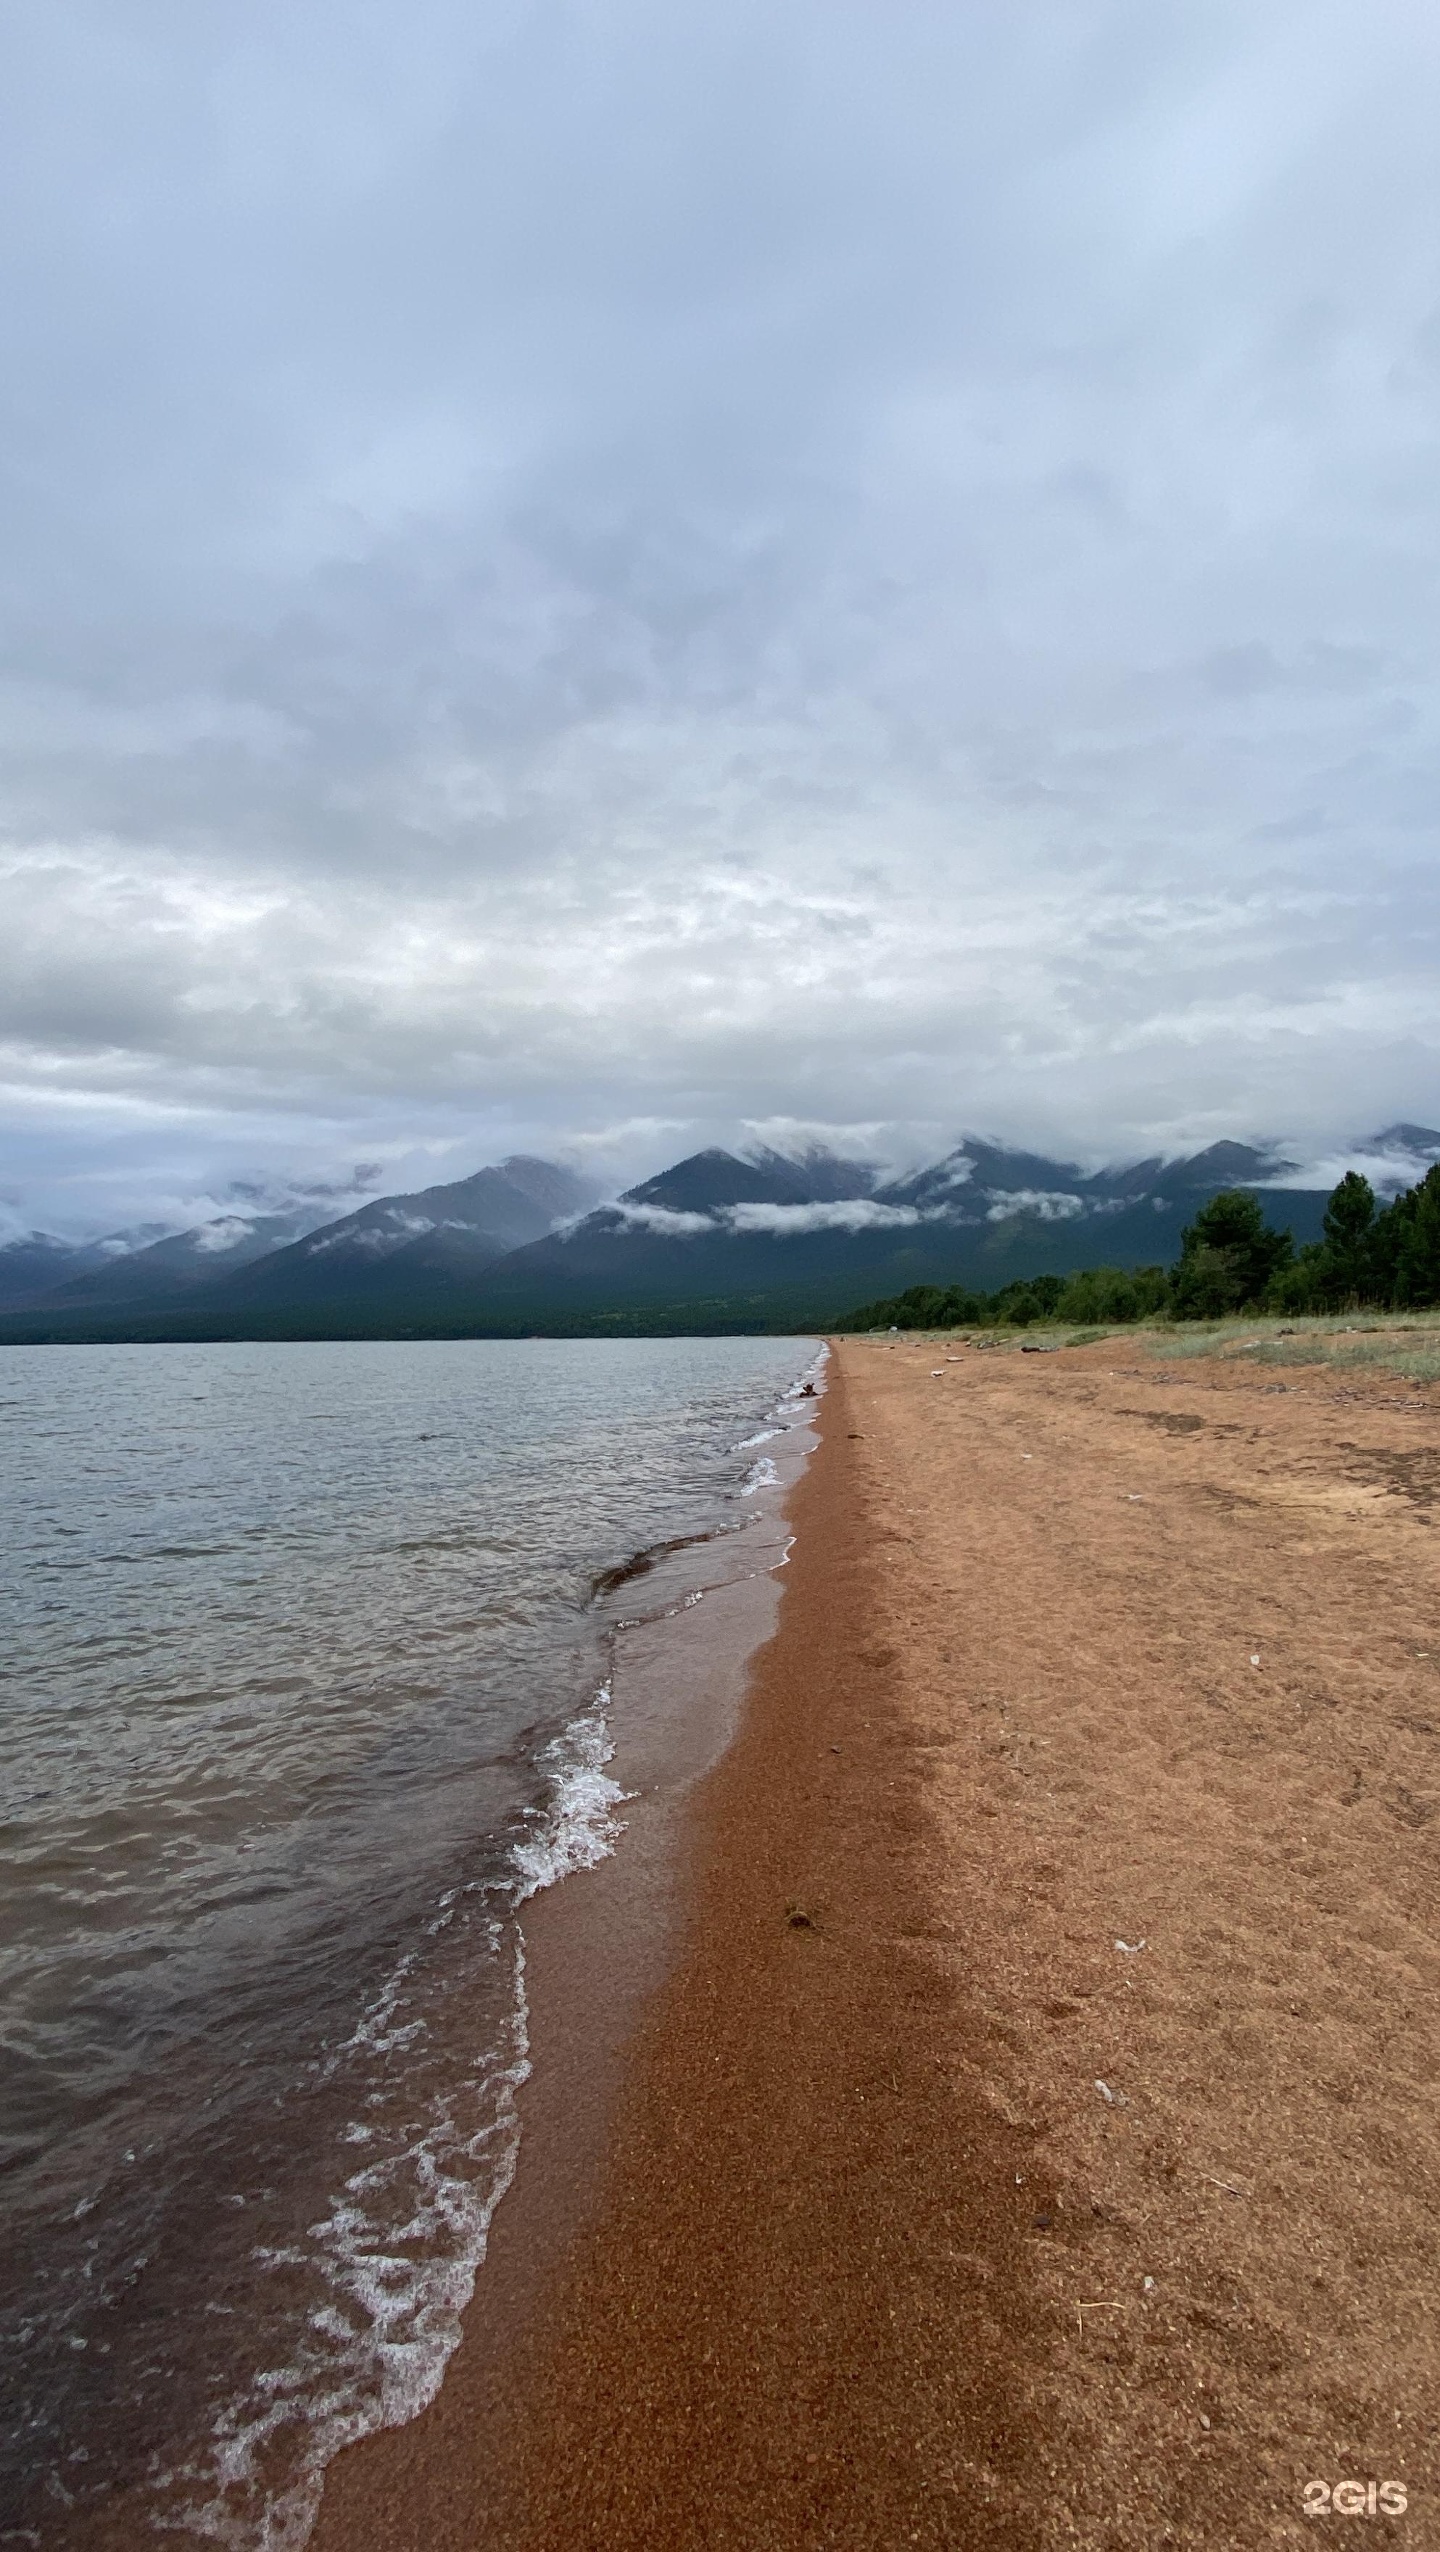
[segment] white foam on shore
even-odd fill
[[[499,2031],[474,2066],[436,2093],[418,2130],[410,2116],[399,2133],[385,2116],[396,2089],[391,2060],[410,2058],[430,2035],[416,1951],[400,1958],[349,2037],[325,2062],[326,2079],[355,2066],[359,2113],[342,2133],[341,2143],[371,2149],[300,2243],[256,2257],[272,2269],[311,2277],[316,2289],[302,2344],[288,2364],[261,2371],[217,2419],[207,2454],[171,2476],[172,2504],[152,2517],[157,2530],[182,2533],[244,2552],[300,2552],[313,2529],[328,2464],[344,2448],[370,2433],[409,2422],[434,2400],[459,2340],[496,2209],[514,2177],[520,2142],[518,2094],[530,2072],[524,1944],[517,1909],[534,1894],[614,1852],[623,1791],[604,1769],[612,1755],[608,1684],[545,1750],[550,1796],[510,1855],[514,1875],[448,1894],[426,1932],[446,1931],[470,1894],[490,1897],[489,1949],[508,1989]],[[299,2464],[283,2491],[273,2492],[273,2463],[288,2450]]]
[[[449,2043],[436,2046],[435,2083],[417,2123],[415,2094],[432,2040],[426,1969],[419,1946],[400,1957],[347,2039],[324,2060],[324,2080],[355,2074],[352,2114],[338,2141],[365,2154],[300,2242],[258,2257],[278,2272],[310,2279],[315,2294],[301,2343],[287,2363],[258,2372],[217,2419],[207,2450],[160,2484],[165,2502],[149,2516],[153,2528],[247,2552],[303,2552],[319,2510],[327,2466],[343,2448],[379,2430],[406,2424],[434,2401],[460,2337],[496,2209],[514,2178],[521,2138],[518,2094],[529,2077],[529,2013],[519,1909],[531,1896],[614,1853],[626,1794],[606,1769],[614,1755],[608,1684],[542,1753],[549,1794],[510,1853],[511,1872],[446,1893],[424,1931],[436,1939],[467,1915],[484,1920],[503,2013],[490,2043],[464,2068]],[[735,1448],[746,1452],[790,1430],[795,1402],[822,1393],[828,1350],[823,1348],[770,1414],[779,1420]],[[740,1485],[745,1498],[782,1485],[775,1461],[762,1454]],[[284,2487],[274,2486],[278,2463],[290,2467]]]
[[[342,2140],[380,2144],[381,2150],[346,2180],[304,2242],[257,2258],[277,2271],[308,2274],[316,2289],[303,2340],[288,2363],[260,2371],[215,2422],[209,2457],[172,2477],[188,2491],[183,2503],[152,2514],[152,2525],[247,2552],[300,2552],[314,2526],[327,2465],[347,2444],[416,2416],[438,2393],[483,2261],[494,2211],[513,2178],[520,2136],[516,2095],[530,2072],[523,1944],[514,1921],[494,1924],[495,1948],[509,1964],[513,2000],[497,2039],[473,2072],[433,2106],[420,2131],[398,2139],[358,2119]],[[285,2488],[272,2487],[276,2454],[294,2462]]]
[[[517,1903],[579,1869],[590,1867],[613,1852],[623,1822],[615,1815],[626,1794],[604,1769],[615,1751],[608,1719],[610,1688],[602,1687],[591,1710],[574,1720],[546,1751],[545,1760],[552,1760],[550,1801],[537,1830],[516,1847],[513,1856],[521,1881]]]
[[[830,1349],[822,1343],[810,1365],[782,1394],[772,1413],[781,1423],[764,1429],[740,1442],[736,1451],[747,1451],[789,1433],[795,1423],[794,1404],[805,1399],[823,1397]],[[780,1472],[774,1459],[762,1454],[751,1467],[741,1485],[740,1496],[747,1499],[782,1485]]]

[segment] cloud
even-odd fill
[[[1364,1144],[1341,1151],[1331,1151],[1298,1164],[1295,1170],[1264,1184],[1280,1189],[1333,1189],[1347,1173],[1354,1172],[1368,1179],[1378,1195],[1391,1196],[1421,1181],[1440,1152],[1440,1147],[1412,1150],[1397,1145],[1381,1151]]]
[[[736,1233],[770,1233],[779,1237],[824,1230],[853,1232],[912,1226],[925,1219],[917,1208],[885,1205],[866,1198],[795,1205],[741,1203],[724,1208],[720,1218]]]
[[[1042,1221],[1051,1222],[1070,1220],[1082,1216],[1086,1210],[1085,1200],[1077,1194],[1060,1191],[1016,1190],[996,1199],[987,1209],[986,1220],[996,1223],[1024,1214],[1033,1215]]]
[[[240,1177],[324,1178],[361,1153],[420,1185],[420,1163],[585,1146],[634,1177],[672,1149],[771,1123],[870,1130],[887,1157],[917,1157],[975,1121],[1069,1154],[1277,1131],[1314,1148],[1391,1117],[1440,1113],[1435,1003],[1440,724],[1435,614],[1440,317],[1433,272],[1440,33],[1410,6],[1360,18],[1337,0],[1190,1],[1138,23],[1126,0],[1023,0],[1003,11],[922,1],[885,21],[844,1],[705,13],[644,0],[387,11],[77,0],[0,35],[0,267],[13,398],[1,424],[0,1029],[15,1210],[75,1223],[172,1212]]]
[[[716,1227],[714,1219],[703,1212],[679,1211],[658,1206],[622,1201],[605,1210],[607,1217],[616,1228],[648,1231],[665,1237],[685,1237],[713,1231]],[[583,1215],[556,1227],[560,1235],[566,1238],[584,1219]]]
[[[357,1251],[376,1257],[392,1254],[413,1240],[427,1235],[436,1228],[435,1219],[391,1206],[380,1223],[330,1233],[324,1232],[307,1243],[305,1255],[312,1258],[327,1254],[338,1247],[347,1254]]]
[[[197,1230],[195,1248],[202,1255],[221,1255],[235,1248],[251,1236],[252,1222],[243,1216],[226,1216],[209,1221]]]

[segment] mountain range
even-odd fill
[[[1269,1217],[1303,1241],[1318,1235],[1327,1191],[1281,1184],[1297,1167],[1273,1152],[1224,1141],[1182,1160],[1153,1159],[1094,1172],[968,1136],[938,1161],[899,1175],[818,1146],[804,1152],[700,1150],[610,1202],[570,1168],[520,1155],[458,1181],[376,1200],[318,1225],[313,1202],[276,1213],[228,1213],[184,1232],[72,1245],[35,1232],[0,1247],[0,1340],[396,1335],[610,1334],[821,1327],[869,1296],[928,1281],[994,1288],[1019,1275],[1169,1262],[1198,1203],[1224,1186],[1249,1185],[1264,1197]],[[1401,1123],[1353,1147],[1407,1181],[1440,1156],[1440,1131]]]

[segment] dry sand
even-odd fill
[[[1167,1368],[1115,1339],[1061,1355],[843,1341],[816,1463],[795,1496],[797,1543],[778,1636],[760,1656],[742,1734],[696,1795],[681,1957],[640,2024],[615,2113],[598,2205],[554,2271],[543,2313],[510,2349],[510,2377],[460,2422],[466,2349],[434,2415],[341,2461],[321,2523],[320,2552],[815,2547],[1243,2547],[1315,2541],[1301,2498],[1307,2482],[1403,2482],[1409,2514],[1371,2522],[1418,2549],[1440,2544],[1436,2325],[1440,1623],[1434,1610],[1440,1401],[1380,1375],[1349,1387],[1301,1370],[1283,1384],[1219,1363]]]

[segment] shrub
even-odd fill
[[[1063,1321],[1089,1324],[1118,1325],[1152,1317],[1167,1305],[1170,1281],[1163,1267],[1152,1266],[1132,1271],[1111,1267],[1080,1271],[1067,1280],[1057,1302],[1055,1316]]]

